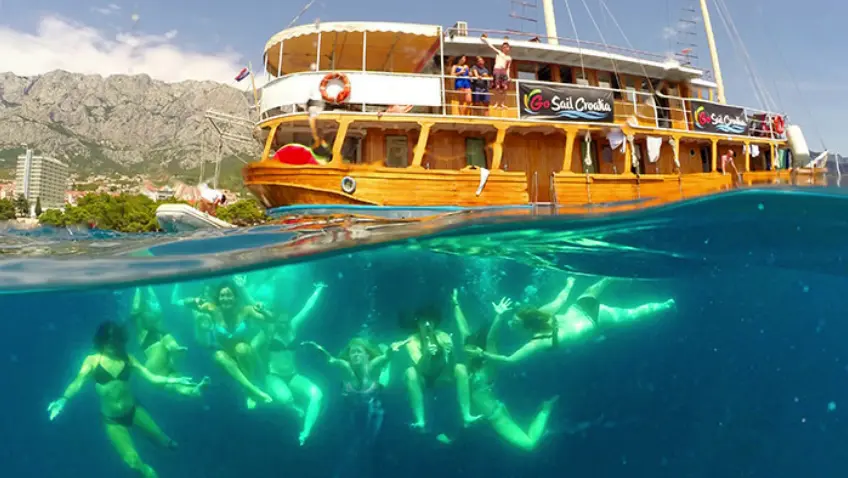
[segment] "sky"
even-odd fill
[[[274,34],[285,28],[305,5],[308,0],[283,0],[250,3],[197,0],[0,0],[0,72],[10,71],[19,75],[33,76],[57,69],[90,74],[127,74],[144,73],[162,81],[213,80],[246,88],[248,81],[235,85],[232,77],[251,61],[256,72],[261,72],[264,43]],[[709,0],[729,103],[770,109],[759,101],[746,65],[751,65],[769,100],[803,129],[810,148],[848,153],[848,141],[842,112],[848,105],[848,63],[838,39],[844,37],[842,20],[848,13],[848,2],[837,0]],[[559,36],[601,42],[659,53],[677,52],[684,47],[677,42],[696,43],[697,66],[711,69],[702,25],[679,21],[700,16],[697,0],[554,0]],[[518,30],[545,33],[540,0],[536,9],[527,9],[525,15],[539,18],[537,23],[516,20],[508,15],[518,0],[492,0],[469,2],[446,0],[317,0],[298,22],[363,20],[439,24],[447,27],[462,19],[471,29]],[[733,41],[717,9],[725,3],[742,43]]]

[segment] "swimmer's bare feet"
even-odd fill
[[[411,429],[422,433],[424,432],[426,427],[426,423],[424,421],[420,421],[418,422],[414,422],[409,425]]]
[[[465,428],[466,427],[468,427],[482,419],[484,417],[481,415],[468,415],[463,418]]]

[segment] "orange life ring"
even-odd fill
[[[320,84],[320,92],[323,99],[328,102],[338,104],[343,102],[350,96],[351,88],[349,78],[344,73],[330,73],[324,77]],[[327,90],[328,83],[334,80],[339,80],[343,82],[343,89],[333,98],[328,95]]]
[[[785,131],[785,121],[783,117],[778,115],[774,117],[773,122],[773,128],[776,133],[782,135]]]

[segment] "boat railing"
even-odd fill
[[[556,37],[557,42],[561,45],[572,46],[582,49],[619,54],[644,60],[664,62],[668,59],[667,55],[591,41],[577,39],[566,37]],[[512,41],[524,41],[546,43],[550,43],[550,38],[544,34],[506,30],[500,30],[465,28],[453,27],[444,29],[445,36],[450,37],[458,36],[463,37],[469,37],[485,35],[496,38],[507,38]]]
[[[767,139],[783,139],[785,135],[775,132],[774,121],[778,116],[788,123],[785,115],[746,107],[721,104],[707,100],[634,89],[517,79],[511,79],[503,99],[503,108],[495,107],[496,94],[489,78],[474,78],[434,74],[417,74],[363,71],[334,71],[348,76],[351,83],[351,96],[343,105],[331,107],[336,114],[354,114],[439,116],[482,117],[533,122],[550,122],[552,119],[537,119],[522,112],[526,107],[521,96],[522,84],[526,89],[541,87],[563,95],[585,93],[605,96],[613,101],[613,121],[606,124],[627,124],[634,129],[667,130],[671,132],[709,132]],[[315,99],[318,84],[329,71],[290,74],[277,78],[263,86],[260,110],[260,122],[282,116],[305,113],[308,100]],[[705,109],[710,111],[735,113],[746,123],[741,131],[712,130],[696,127],[696,114],[704,114]],[[476,91],[456,89],[456,80],[473,80],[486,82],[487,86]],[[484,97],[489,101],[477,101]]]

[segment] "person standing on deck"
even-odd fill
[[[493,72],[493,88],[495,91],[494,108],[506,108],[505,101],[510,79],[509,73],[511,68],[512,59],[510,55],[511,47],[505,38],[500,50],[496,48],[487,38],[486,34],[483,34],[480,39],[493,50],[496,54]]]
[[[486,67],[485,60],[479,56],[476,59],[476,64],[471,68],[473,99],[472,97],[474,108],[479,108],[479,114],[484,115],[488,115],[488,107],[490,102],[489,95],[489,82],[491,78],[489,70]]]
[[[739,179],[739,172],[736,166],[734,161],[735,157],[735,153],[732,149],[728,149],[725,154],[721,158],[721,163],[722,175],[726,175],[727,164],[731,166],[736,178]]]

